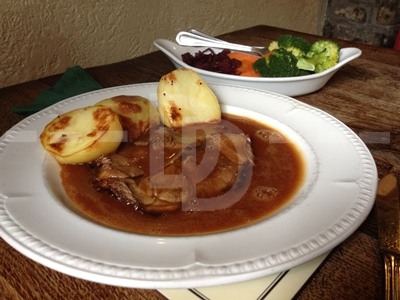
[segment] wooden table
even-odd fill
[[[376,162],[380,177],[393,170],[400,176],[400,119],[398,114],[400,110],[400,53],[390,49],[381,48],[343,41],[338,41],[342,47],[354,46],[362,49],[362,56],[344,67],[332,78],[324,88],[313,94],[297,97],[299,100],[319,108],[338,118],[363,138],[369,137],[369,133],[386,133],[386,137],[390,136],[390,140],[365,140]],[[383,292],[383,268],[377,238],[376,219],[374,209],[361,227],[345,241],[334,249],[326,261],[297,295],[295,299],[379,299]],[[115,287],[77,279],[49,269],[25,257],[0,239],[0,299],[165,299],[158,291]],[[173,65],[161,52],[157,51],[140,57],[114,64],[86,69],[90,74],[105,87],[110,87],[128,84],[158,81],[162,75],[174,70]],[[57,75],[5,88],[0,89],[0,134],[2,135],[15,124],[24,118],[11,112],[13,106],[30,104],[40,91],[54,85],[61,76]],[[219,36],[228,41],[246,44],[268,45],[271,40],[276,40],[280,35],[291,31],[265,26],[257,26]],[[296,33],[312,41],[316,40],[318,36]]]

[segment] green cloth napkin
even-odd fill
[[[30,115],[64,99],[95,90],[103,88],[104,87],[100,84],[79,66],[73,66],[75,67],[68,68],[57,83],[52,87],[42,91],[39,94],[32,104],[27,106],[17,106],[13,108],[13,113],[24,115]]]

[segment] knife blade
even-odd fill
[[[380,249],[383,257],[385,270],[385,293],[386,299],[400,299],[400,212],[399,189],[398,177],[392,172],[381,179],[378,184],[376,203],[375,201],[376,207],[378,230],[378,236]]]

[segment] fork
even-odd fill
[[[232,43],[227,42],[207,35],[203,33],[193,29],[187,31],[182,31],[177,34],[176,40],[179,45],[186,46],[199,46],[226,49],[244,52],[248,52],[253,53],[257,55],[262,56],[270,52],[267,47],[254,46],[250,46]]]

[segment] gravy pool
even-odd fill
[[[63,187],[76,209],[88,218],[100,224],[120,230],[141,234],[163,236],[178,236],[197,235],[215,233],[240,228],[262,220],[276,213],[290,201],[303,184],[305,176],[305,164],[303,155],[297,147],[290,140],[275,129],[251,119],[233,115],[223,114],[223,118],[236,126],[250,136],[254,157],[254,165],[246,190],[241,191],[245,194],[229,207],[212,211],[197,211],[196,209],[185,211],[180,210],[162,214],[157,216],[135,211],[132,206],[120,201],[108,194],[99,192],[92,185],[89,164],[79,165],[61,165],[61,176]]]

